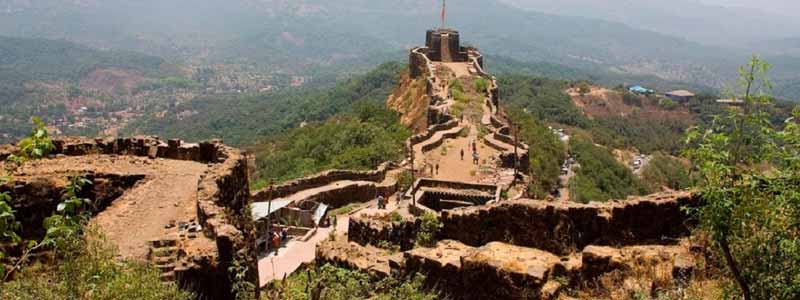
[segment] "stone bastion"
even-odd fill
[[[229,267],[235,259],[250,267],[246,279],[257,285],[256,253],[252,248],[253,233],[252,226],[245,217],[250,201],[248,177],[248,154],[217,141],[209,141],[191,144],[176,140],[163,141],[155,137],[144,137],[109,139],[75,138],[54,138],[55,150],[45,159],[26,162],[12,173],[12,181],[0,186],[0,191],[9,191],[13,198],[12,205],[23,228],[22,237],[28,239],[40,239],[44,234],[41,222],[55,211],[70,176],[83,176],[92,182],[78,196],[91,199],[91,226],[96,226],[103,235],[118,248],[118,255],[122,258],[152,262],[160,269],[162,281],[176,281],[181,286],[209,299],[232,299]],[[0,158],[4,159],[15,150],[12,146],[4,146],[0,152]]]

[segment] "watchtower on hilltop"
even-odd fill
[[[457,30],[445,28],[440,28],[436,29],[427,30],[426,37],[427,58],[437,62],[464,62],[468,61],[468,52],[466,48],[461,47],[460,42],[460,35]]]

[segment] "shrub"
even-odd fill
[[[660,107],[669,110],[675,109],[678,105],[676,102],[668,98],[661,98],[658,103]]]
[[[160,280],[158,270],[150,266],[137,262],[117,260],[114,246],[112,246],[99,234],[92,233],[89,237],[79,243],[83,246],[77,254],[69,260],[61,260],[54,266],[33,266],[22,271],[15,280],[0,284],[0,299],[27,300],[59,300],[63,299],[86,300],[138,299],[143,300],[187,300],[192,298],[190,294],[181,290],[173,283],[166,284]]]
[[[436,238],[440,230],[443,226],[439,217],[435,214],[431,212],[425,212],[420,218],[421,221],[420,228],[417,233],[415,244],[420,247],[434,247],[437,241]]]
[[[689,173],[689,165],[676,158],[661,154],[656,154],[647,165],[643,168],[641,175],[643,181],[648,187],[651,192],[659,191],[663,186],[674,190],[679,190],[687,188],[690,184]]]
[[[474,81],[475,89],[478,93],[486,93],[489,86],[489,82],[486,78],[480,77],[482,78],[479,78]]]
[[[329,264],[312,267],[305,270],[296,272],[284,281],[275,283],[264,295],[263,299],[297,300],[316,299],[336,300],[365,299],[388,300],[431,300],[440,299],[438,293],[423,289],[424,276],[418,274],[408,278],[402,278],[390,277],[377,281],[367,274],[359,271],[355,271],[333,266]]]
[[[623,102],[627,105],[641,107],[642,105],[642,98],[639,96],[629,92],[624,92],[623,95]]]

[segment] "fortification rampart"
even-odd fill
[[[365,181],[380,182],[385,180],[387,171],[395,164],[391,162],[387,162],[380,165],[377,169],[365,171],[345,170],[328,170],[317,174],[294,180],[278,185],[261,189],[253,193],[252,198],[254,202],[263,202],[278,198],[282,198],[301,191],[324,186],[339,181]]]
[[[158,177],[158,171],[170,167],[166,162],[160,163],[157,159],[199,162],[203,165],[191,165],[196,169],[205,165],[205,172],[196,183],[196,218],[204,239],[212,241],[215,246],[213,253],[189,254],[181,249],[186,245],[201,243],[200,239],[181,241],[165,235],[155,240],[132,241],[136,250],[139,243],[153,247],[177,247],[173,263],[160,267],[163,279],[177,280],[181,286],[188,287],[199,295],[212,299],[233,299],[231,292],[231,275],[228,270],[234,258],[251,267],[245,279],[257,284],[256,254],[252,248],[252,232],[244,214],[249,203],[248,156],[241,151],[224,145],[219,141],[210,141],[193,144],[186,144],[179,140],[162,141],[155,137],[144,137],[109,139],[93,139],[77,137],[54,138],[55,150],[49,155],[58,159],[27,162],[15,176],[13,194],[15,199],[21,200],[37,198],[37,202],[30,202],[17,207],[19,214],[24,217],[32,228],[39,228],[43,217],[55,210],[66,184],[64,177],[71,174],[84,176],[92,182],[79,196],[92,199],[95,213],[99,213],[134,186],[138,189],[157,189],[136,183]],[[128,196],[130,200],[159,202],[167,199],[133,199],[137,196]],[[74,157],[80,160],[71,160],[66,157]]]
[[[537,248],[563,255],[574,252],[588,245],[622,245],[650,241],[657,243],[665,238],[676,238],[688,234],[689,219],[682,207],[697,205],[697,200],[690,192],[671,192],[630,199],[624,201],[594,202],[587,204],[568,202],[549,202],[524,199],[510,201],[478,207],[470,207],[443,211],[441,219],[444,225],[441,238],[457,240],[471,246],[479,246],[494,241],[499,241],[527,247]]]
[[[348,240],[359,244],[363,246],[371,245],[376,246],[383,244],[396,245],[403,251],[409,250],[413,248],[415,239],[421,223],[419,219],[396,221],[398,222],[382,220],[370,215],[362,214],[351,216],[349,220],[348,231]]]
[[[428,127],[426,132],[412,136],[408,141],[410,144],[408,145],[415,145],[425,141],[431,138],[436,132],[449,130],[454,128],[458,126],[459,122],[456,120],[452,120],[442,124],[436,124]]]

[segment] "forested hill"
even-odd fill
[[[244,94],[232,94],[220,96],[202,96],[192,101],[144,117],[132,123],[125,129],[123,133],[155,134],[164,137],[177,137],[194,141],[211,138],[223,138],[226,143],[239,146],[255,144],[262,140],[298,126],[305,122],[323,121],[332,116],[352,109],[360,103],[370,103],[382,105],[397,82],[404,64],[393,62],[381,65],[366,74],[343,81],[332,87],[309,89],[296,88],[275,92]]]
[[[155,72],[164,61],[160,58],[128,51],[103,51],[76,44],[63,40],[35,39],[0,36],[0,81],[5,82],[13,81],[17,82],[31,80],[41,81],[54,80],[77,80],[93,69],[101,67],[116,67],[137,70],[145,72]]]
[[[165,61],[158,57],[121,50],[103,51],[61,40],[21,38],[0,36],[0,113],[0,142],[9,142],[28,132],[30,118],[34,116],[42,117],[50,124],[54,124],[55,119],[75,118],[68,113],[70,105],[78,107],[87,106],[94,108],[109,107],[115,100],[109,93],[102,97],[80,89],[81,80],[94,71],[103,69],[112,71],[118,80],[107,80],[109,77],[98,76],[89,84],[92,88],[112,90],[129,75],[133,78],[144,78],[148,76],[165,76],[171,73],[163,68]],[[134,84],[136,80],[125,83],[130,85]],[[74,131],[70,133],[83,133],[83,131]]]
[[[382,1],[364,0],[297,0],[293,1],[273,0],[197,0],[87,1],[43,0],[39,1],[0,1],[9,9],[0,12],[0,34],[5,34],[67,38],[103,48],[135,49],[166,57],[215,63],[241,63],[256,68],[296,71],[320,66],[341,65],[375,65],[389,57],[397,57],[398,51],[423,43],[423,31],[438,24],[439,4],[428,0]],[[448,25],[461,30],[462,40],[480,48],[484,54],[506,56],[520,61],[554,63],[583,71],[600,71],[614,74],[650,76],[655,79],[684,82],[715,87],[736,78],[735,68],[751,51],[706,46],[677,37],[639,29],[618,23],[585,18],[560,16],[521,10],[494,0],[463,0],[448,6]],[[793,76],[776,84],[791,83],[797,72],[786,72]],[[103,28],[90,31],[85,28]]]

